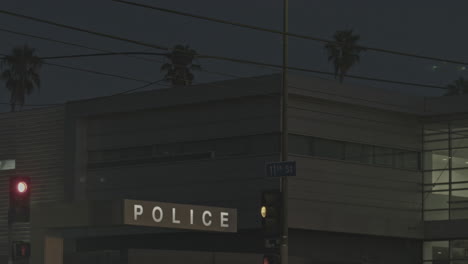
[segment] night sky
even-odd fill
[[[361,45],[383,48],[456,60],[468,61],[468,55],[465,51],[468,44],[468,35],[466,31],[466,13],[468,2],[451,0],[450,4],[433,0],[419,1],[396,0],[392,1],[330,0],[290,0],[290,32],[330,39],[336,30],[353,29],[361,36]],[[118,36],[171,47],[176,44],[187,44],[202,54],[225,56],[281,64],[281,36],[193,19],[108,1],[85,0],[75,1],[44,0],[40,1],[24,0],[20,1],[2,1],[1,9],[11,11]],[[5,29],[42,36],[111,51],[159,51],[150,48],[108,39],[0,14],[0,52],[9,53],[13,46],[27,44],[35,48],[39,56],[69,55],[96,52],[91,50],[15,35],[1,31]],[[44,65],[41,71],[42,85],[40,91],[27,98],[26,104],[62,103],[67,101],[108,95],[141,86],[145,83],[97,75]],[[360,63],[350,73],[364,76],[444,86],[467,73],[459,66],[366,51],[362,54]],[[137,2],[281,30],[282,26],[282,0],[253,0],[222,1],[218,0],[195,0],[148,1],[141,0]],[[150,81],[161,79],[163,75],[160,71],[162,57],[151,57],[154,61],[146,61],[123,56],[55,60],[49,62],[99,71]],[[328,71],[333,71],[322,43],[300,39],[290,38],[290,65]],[[278,70],[221,61],[199,59],[197,63],[208,71],[215,71],[241,77],[278,73]],[[358,83],[416,94],[436,96],[442,94],[439,90],[408,87],[345,79],[345,83]],[[196,82],[205,82],[231,78],[204,72],[196,72]],[[0,92],[0,102],[8,102],[9,97],[2,81]],[[0,111],[9,111],[9,105],[2,105]]]

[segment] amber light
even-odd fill
[[[266,218],[267,214],[267,210],[266,206],[262,206],[260,212],[260,213],[262,217],[262,218]]]

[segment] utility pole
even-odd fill
[[[282,85],[282,113],[281,117],[282,127],[282,136],[281,161],[288,161],[288,77],[288,39],[288,35],[284,34],[288,32],[288,0],[283,0],[283,50]],[[280,248],[281,264],[288,264],[288,193],[288,177],[284,175],[281,179],[282,205],[283,205],[282,216],[282,221],[281,244]]]

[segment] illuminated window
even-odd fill
[[[400,169],[416,170],[420,170],[420,153],[415,151],[389,148],[374,146],[365,144],[341,141],[319,138],[308,136],[290,134],[289,139],[289,145],[290,153],[336,160],[343,160],[352,162],[356,162],[364,164],[392,167]]]
[[[16,168],[16,163],[14,159],[11,159],[7,160],[0,160],[0,171],[5,170],[12,170]]]

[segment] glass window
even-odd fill
[[[0,171],[3,170],[12,170],[16,168],[16,161],[13,159],[9,159],[5,160],[0,160]]]
[[[289,135],[289,148],[291,153],[321,157],[338,160],[352,161],[367,164],[374,164],[413,170],[419,170],[421,166],[420,153],[415,151],[402,150],[380,147],[364,144],[340,141],[296,135]]]
[[[441,140],[425,141],[424,145],[424,149],[427,150],[445,149],[448,149],[449,147],[449,143],[448,139],[444,139],[446,140]]]
[[[461,135],[464,131],[464,134],[468,135],[468,120],[464,119],[466,120],[455,120],[451,121],[451,131],[454,132],[461,133]]]
[[[424,139],[426,142],[439,141],[448,141],[449,137],[449,135],[446,131],[446,133],[438,133],[428,134],[424,135]],[[448,149],[448,146],[447,147]]]
[[[452,171],[452,182],[468,182],[468,169],[455,169],[453,170]]]
[[[428,151],[424,152],[424,170],[425,170],[449,169],[449,151],[447,150],[436,150],[432,151]]]
[[[441,210],[437,210],[425,211],[424,214],[424,221],[433,221],[448,220],[449,218],[449,211],[448,209],[445,209]]]
[[[453,207],[461,208],[467,208],[468,210],[468,189],[466,190],[452,190],[451,195],[450,203],[453,205],[458,205]],[[452,185],[452,187],[457,187],[454,185]]]
[[[443,184],[428,184],[424,185],[424,190],[425,192],[440,191],[448,191],[450,185],[447,183]]]
[[[447,191],[438,191],[434,192],[428,192],[424,193],[424,209],[448,209],[449,205],[449,192]]]
[[[395,167],[397,168],[410,169],[417,170],[420,168],[419,163],[419,153],[412,151],[411,151],[394,150],[395,158]]]
[[[461,149],[453,149],[452,152],[452,168],[459,168],[468,167],[468,148],[463,148]]]
[[[424,175],[424,184],[433,184],[448,183],[449,181],[449,170],[439,170],[437,171],[433,171],[425,172]]]
[[[452,190],[463,189],[467,189],[468,191],[468,182],[462,182],[458,183],[452,182],[451,185]]]
[[[468,207],[466,203],[462,205],[460,204],[453,204],[457,206],[450,209],[450,218],[451,220],[456,219],[467,219],[468,217]]]
[[[315,156],[334,159],[341,160],[345,159],[344,158],[344,142],[332,140],[315,138],[313,144],[313,155]]]
[[[346,143],[345,150],[345,159],[347,160],[370,164],[373,162],[373,150],[372,146],[362,144],[350,143]]]
[[[462,262],[458,261],[454,262],[455,263],[467,263],[466,261],[467,259],[468,261],[468,240],[454,240],[452,241],[451,242],[451,258],[453,259],[462,260],[466,260]]]
[[[310,137],[295,135],[290,135],[289,138],[289,151],[296,154],[303,155],[313,155],[312,150],[312,140],[314,140]]]
[[[389,148],[379,147],[374,147],[374,163],[378,165],[391,166],[393,166],[393,150]]]
[[[423,247],[423,259],[426,260],[449,260],[450,256],[449,251],[449,241],[427,241],[429,242],[424,242]],[[446,263],[444,262],[436,262],[439,263]]]
[[[468,147],[468,137],[464,137],[456,138],[452,135],[452,143],[451,141],[452,148],[459,148]]]

